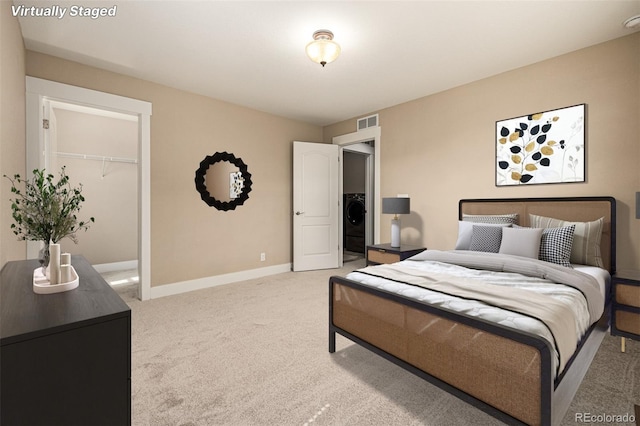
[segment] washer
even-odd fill
[[[348,194],[344,194],[344,246],[345,250],[358,253],[365,253],[365,216],[366,212],[365,205],[365,194],[361,193],[352,193]]]

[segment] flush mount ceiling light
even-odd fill
[[[333,33],[328,30],[318,30],[313,33],[313,41],[306,45],[306,52],[309,58],[313,61],[320,64],[324,67],[327,63],[331,63],[339,56],[341,49],[337,43],[333,41]]]
[[[623,25],[626,28],[631,29],[635,29],[639,27],[640,27],[640,15],[636,15],[636,16],[631,17],[624,22]]]

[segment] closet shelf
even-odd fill
[[[61,157],[81,159],[89,160],[93,160],[115,162],[137,164],[139,160],[135,159],[122,157],[102,156],[96,155],[75,153],[59,152],[55,152],[55,155]]]

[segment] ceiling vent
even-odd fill
[[[357,131],[359,131],[372,127],[377,127],[378,125],[378,118],[379,120],[378,114],[375,114],[370,116],[358,119],[357,122]]]

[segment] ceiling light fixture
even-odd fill
[[[623,25],[625,28],[632,29],[638,28],[640,25],[640,15],[634,15],[636,16],[631,17],[624,22]]]
[[[334,34],[328,30],[318,30],[313,33],[313,41],[307,44],[306,48],[306,52],[309,58],[313,61],[320,64],[324,67],[327,63],[331,63],[339,56],[341,49],[337,43],[333,41]]]

